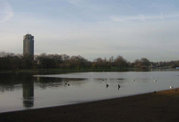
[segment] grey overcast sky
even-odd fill
[[[5,51],[5,52],[22,53],[22,43],[23,35],[30,33],[35,36],[35,54],[46,53],[50,53],[74,55],[80,55],[90,60],[94,59],[98,57],[107,58],[111,56],[116,56],[120,55],[130,61],[132,61],[138,58],[145,57],[152,61],[158,61],[179,60],[179,0],[0,0],[0,52]]]

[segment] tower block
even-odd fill
[[[32,57],[33,59],[34,55],[34,36],[33,36],[30,34],[26,34],[23,39],[23,56],[28,57]]]

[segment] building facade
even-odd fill
[[[26,34],[23,39],[23,56],[29,56],[34,57],[34,36],[33,36],[30,34]]]

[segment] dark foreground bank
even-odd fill
[[[0,114],[0,122],[135,122],[179,122],[179,89],[175,89],[171,90],[163,91],[160,92],[134,96],[115,99],[100,101],[96,102],[84,103],[75,105],[56,107],[39,109],[37,110],[31,110],[15,112],[5,113]]]

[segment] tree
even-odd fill
[[[118,56],[114,61],[114,66],[116,66],[120,68],[127,68],[128,64],[126,60],[121,56]]]
[[[136,60],[134,63],[134,66],[137,68],[144,69],[148,69],[151,64],[151,62],[146,58],[141,58],[140,60]]]

